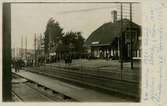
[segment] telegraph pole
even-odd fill
[[[121,4],[121,45],[119,46],[121,46],[120,50],[121,64],[121,70],[124,70],[123,69],[123,36],[122,32],[123,28],[123,21],[122,16],[123,16],[122,3]],[[122,71],[121,72],[121,77],[122,75]]]
[[[15,42],[14,44],[14,60],[16,56],[16,51]]]
[[[21,58],[23,58],[23,36],[21,36]]]
[[[121,65],[121,81],[123,78],[123,74],[122,76],[123,72],[123,44],[124,46],[123,39],[123,32],[122,34],[123,30],[123,21],[122,16],[123,16],[122,3],[121,4],[121,34],[120,37],[121,37],[120,41],[121,39],[120,44],[121,48],[120,46],[120,51]]]
[[[131,69],[133,69],[133,43],[132,38],[133,40],[132,33],[132,3],[130,3],[130,29],[131,43]]]
[[[40,33],[39,46],[39,55],[42,56],[42,52],[41,48],[42,42],[42,34]]]
[[[34,44],[35,57],[35,67],[36,65],[36,34],[35,32]]]
[[[25,57],[27,60],[27,35],[25,38]]]

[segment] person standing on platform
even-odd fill
[[[15,60],[15,72],[19,72],[19,61],[17,60]]]
[[[18,60],[14,59],[13,60],[13,66],[15,70],[16,73],[17,71],[17,65],[16,61]]]

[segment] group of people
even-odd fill
[[[66,54],[64,58],[65,62],[65,64],[71,64],[72,62],[72,55],[68,54]]]
[[[15,72],[19,72],[19,71],[22,67],[24,63],[21,59],[13,59],[12,62],[13,67],[15,70]]]

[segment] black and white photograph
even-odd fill
[[[141,2],[52,2],[54,3],[46,2],[17,2],[12,2],[10,3],[3,3],[3,42],[6,42],[3,46],[3,86],[2,90],[3,102],[81,102],[118,102],[125,103],[127,102],[136,103],[140,102],[141,96],[141,84],[142,64],[141,66],[142,58],[142,19]]]

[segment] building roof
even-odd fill
[[[85,46],[95,46],[96,44],[96,46],[100,45],[98,46],[103,45],[109,45],[113,42],[115,38],[120,36],[121,28],[121,22],[120,20],[115,22],[114,23],[110,22],[104,24],[97,29],[93,32],[91,34],[87,39],[84,45]],[[123,31],[127,30],[130,26],[130,20],[126,19],[123,19],[123,29],[122,29]],[[140,26],[133,22],[132,23],[132,28],[139,28]]]

